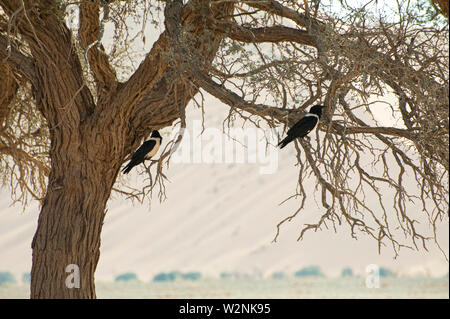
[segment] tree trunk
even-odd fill
[[[48,188],[39,217],[37,230],[32,243],[33,255],[33,262],[31,276],[31,298],[96,298],[94,278],[94,273],[99,259],[100,238],[101,230],[105,214],[105,208],[120,166],[121,158],[115,155],[113,144],[118,140],[112,138],[115,134],[100,134],[101,127],[97,132],[92,127],[79,137],[75,134],[63,134],[53,139],[50,154],[52,162],[52,168],[49,178]]]

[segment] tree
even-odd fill
[[[2,0],[0,15],[0,124],[1,175],[5,184],[9,184],[15,201],[26,203],[31,197],[42,203],[37,230],[32,243],[31,298],[95,298],[94,273],[99,258],[100,236],[106,205],[112,191],[135,197],[150,194],[157,184],[164,194],[163,164],[167,163],[182,134],[169,143],[158,161],[154,161],[144,173],[149,175],[149,186],[141,190],[127,190],[115,184],[120,167],[151,131],[173,125],[186,128],[184,107],[207,92],[230,106],[228,126],[236,116],[259,127],[288,126],[301,117],[307,107],[319,101],[330,106],[320,130],[324,137],[296,142],[299,170],[297,196],[301,199],[298,211],[280,223],[292,219],[303,209],[307,195],[302,182],[312,173],[321,196],[324,213],[316,223],[306,225],[299,235],[300,240],[306,231],[319,229],[329,223],[348,223],[352,237],[362,232],[374,238],[381,246],[389,242],[396,254],[404,246],[417,248],[431,239],[437,242],[436,227],[439,222],[448,218],[449,121],[448,72],[448,25],[433,26],[419,19],[422,10],[399,1],[388,14],[374,10],[372,1],[355,9],[342,2],[338,8],[329,8],[319,1],[236,1],[232,0],[104,1],[52,1]],[[144,36],[131,38],[127,17],[144,28],[146,22],[164,21],[164,30],[138,66],[127,77],[129,65],[121,63],[133,40],[145,41]],[[372,104],[387,94],[396,99],[383,102],[402,119],[399,126],[380,124],[373,120]],[[419,205],[434,231],[431,237],[418,230],[414,213],[406,205],[410,200]],[[65,288],[66,265],[79,265],[81,289]],[[113,22],[114,45],[106,49],[102,42],[107,22]],[[365,205],[365,191],[378,197],[381,209],[377,212]],[[392,190],[392,202],[383,198],[380,186]],[[406,174],[413,175],[418,185],[405,185]],[[375,170],[366,168],[366,156],[372,156]],[[398,228],[411,243],[399,242]],[[157,168],[154,176],[150,170],[154,163]]]

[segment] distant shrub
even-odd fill
[[[154,276],[153,281],[161,282],[164,281],[171,281],[175,280],[176,276],[173,272],[171,273],[160,273]]]
[[[354,273],[353,275],[353,271],[350,267],[346,267],[342,269],[341,276],[344,277],[353,277]]]
[[[309,267],[305,267],[296,272],[295,275],[296,277],[315,276],[323,276],[323,274],[320,268],[321,267],[315,266],[307,266]]]
[[[170,276],[174,278],[174,280],[178,279],[183,277],[183,275],[180,271],[174,270],[176,271],[171,271],[169,274]]]
[[[286,277],[285,273],[281,272],[276,272],[272,274],[272,279],[284,279]]]
[[[202,276],[200,272],[189,272],[182,275],[183,280],[184,279],[189,280],[199,280]]]
[[[12,273],[8,272],[0,272],[0,285],[11,283],[15,283],[16,281]]]
[[[121,281],[125,281],[138,280],[138,278],[136,274],[131,272],[127,272],[117,276],[115,279],[116,282]]]
[[[220,278],[223,279],[228,279],[232,277],[231,273],[226,272],[222,272],[220,275]]]
[[[22,278],[22,282],[25,283],[30,283],[31,281],[31,273],[27,272],[29,273],[23,273]]]
[[[379,276],[382,277],[394,277],[397,275],[394,272],[384,267],[380,267],[379,270]]]

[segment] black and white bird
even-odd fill
[[[316,128],[319,123],[322,113],[322,109],[327,107],[323,105],[315,105],[311,107],[310,111],[295,124],[287,131],[287,137],[282,140],[278,145],[281,148],[285,147],[290,142],[297,138],[303,138],[315,128]]]
[[[133,155],[129,163],[123,168],[122,173],[126,174],[130,172],[132,168],[144,162],[144,160],[152,158],[156,154],[160,147],[162,140],[161,134],[156,130],[152,132],[150,139],[144,142],[136,151]]]

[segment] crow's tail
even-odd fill
[[[286,138],[281,141],[280,142],[278,145],[279,148],[280,146],[280,149],[284,148],[285,146],[293,140],[293,138],[289,136],[286,137]]]
[[[134,164],[133,166],[131,160],[123,169],[122,171],[124,174],[128,174],[134,166]]]

